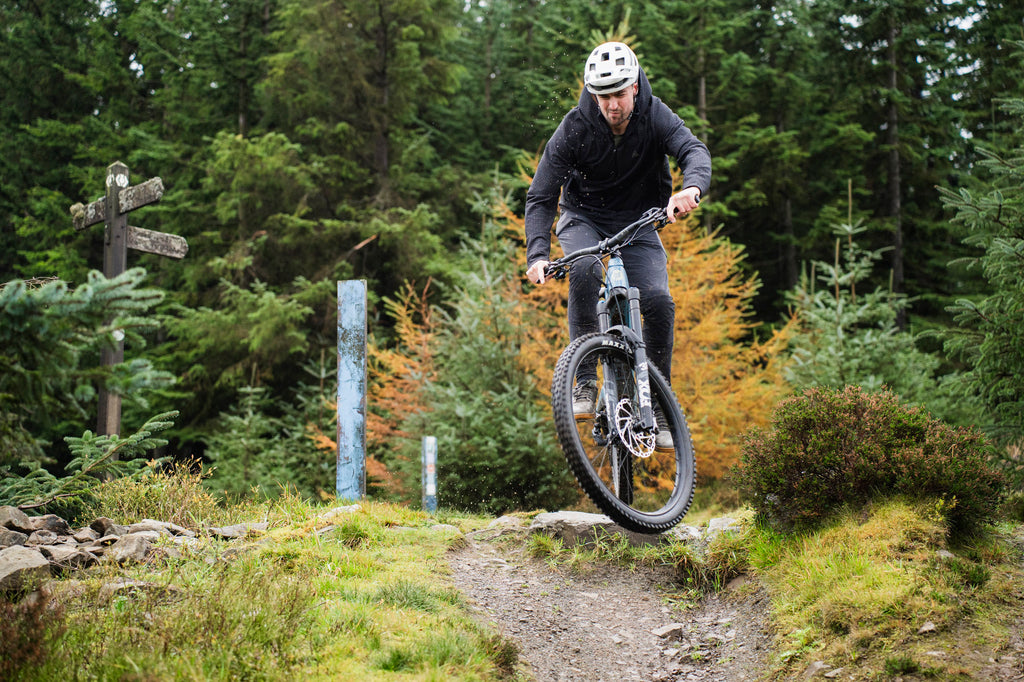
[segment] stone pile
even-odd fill
[[[31,517],[14,506],[0,506],[0,594],[17,592],[38,584],[53,575],[61,575],[102,562],[128,563],[149,561],[155,558],[180,556],[183,550],[194,547],[200,540],[196,532],[168,522],[145,520],[128,526],[120,525],[105,517],[98,518],[85,527],[74,529],[63,519],[53,514]],[[210,536],[226,539],[240,538],[267,529],[267,524],[254,523],[206,529]]]

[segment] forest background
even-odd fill
[[[709,145],[714,161],[713,186],[695,217],[664,233],[678,313],[673,385],[691,422],[703,480],[726,477],[748,428],[767,424],[777,402],[811,385],[885,387],[950,423],[980,428],[994,438],[1012,469],[1024,413],[1021,145],[1024,7],[1012,2],[929,0],[710,0],[646,2],[383,0],[0,1],[0,274],[3,319],[0,388],[0,471],[17,476],[41,467],[59,472],[73,456],[63,438],[93,428],[97,384],[125,395],[124,430],[131,432],[156,413],[179,412],[162,455],[213,465],[210,485],[231,495],[290,486],[310,497],[333,491],[336,281],[365,278],[370,292],[369,488],[374,497],[418,501],[420,438],[438,437],[441,504],[493,512],[573,504],[578,497],[555,442],[547,399],[551,370],[566,340],[563,287],[530,288],[523,278],[522,202],[538,152],[580,93],[579,68],[592,45],[614,37],[635,48],[657,94]],[[130,166],[133,184],[158,175],[167,189],[159,203],[132,215],[139,226],[186,237],[191,249],[182,261],[130,252],[131,271],[114,284],[88,273],[102,268],[102,228],[74,232],[68,208],[101,196],[107,166],[118,159]],[[128,333],[125,366],[103,373],[97,351],[118,328]]]

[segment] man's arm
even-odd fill
[[[690,131],[681,118],[658,100],[660,106],[655,121],[661,123],[661,131],[667,152],[676,158],[683,175],[685,185],[683,190],[672,194],[666,207],[669,222],[674,222],[678,216],[682,216],[696,208],[702,195],[709,189],[711,176],[711,157],[706,145]]]
[[[551,228],[557,214],[562,187],[573,169],[564,130],[566,124],[564,119],[548,142],[542,155],[532,182],[527,193],[524,218],[528,268],[540,260],[547,260],[550,254]]]
[[[709,189],[712,172],[710,152],[705,144],[690,131],[681,118],[659,99],[655,98],[653,117],[656,132],[660,137],[667,153],[675,158],[684,176],[685,192],[691,188],[696,190],[690,198],[697,198],[705,194]]]

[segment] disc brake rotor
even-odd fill
[[[615,423],[617,432],[621,441],[632,455],[643,458],[650,457],[654,451],[655,443],[654,433],[646,432],[641,428],[638,415],[634,413],[632,402],[627,398],[622,398],[616,407],[615,416]]]

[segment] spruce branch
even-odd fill
[[[151,418],[136,432],[123,438],[117,435],[97,435],[90,431],[84,432],[82,436],[65,438],[74,457],[66,467],[67,475],[59,478],[46,470],[36,461],[23,461],[22,465],[31,468],[25,476],[13,476],[7,468],[0,470],[0,498],[24,511],[45,507],[57,501],[65,501],[80,497],[108,476],[136,476],[161,464],[162,460],[151,461],[140,458],[147,452],[167,444],[167,440],[153,435],[170,427],[178,412],[172,411],[159,414]]]

